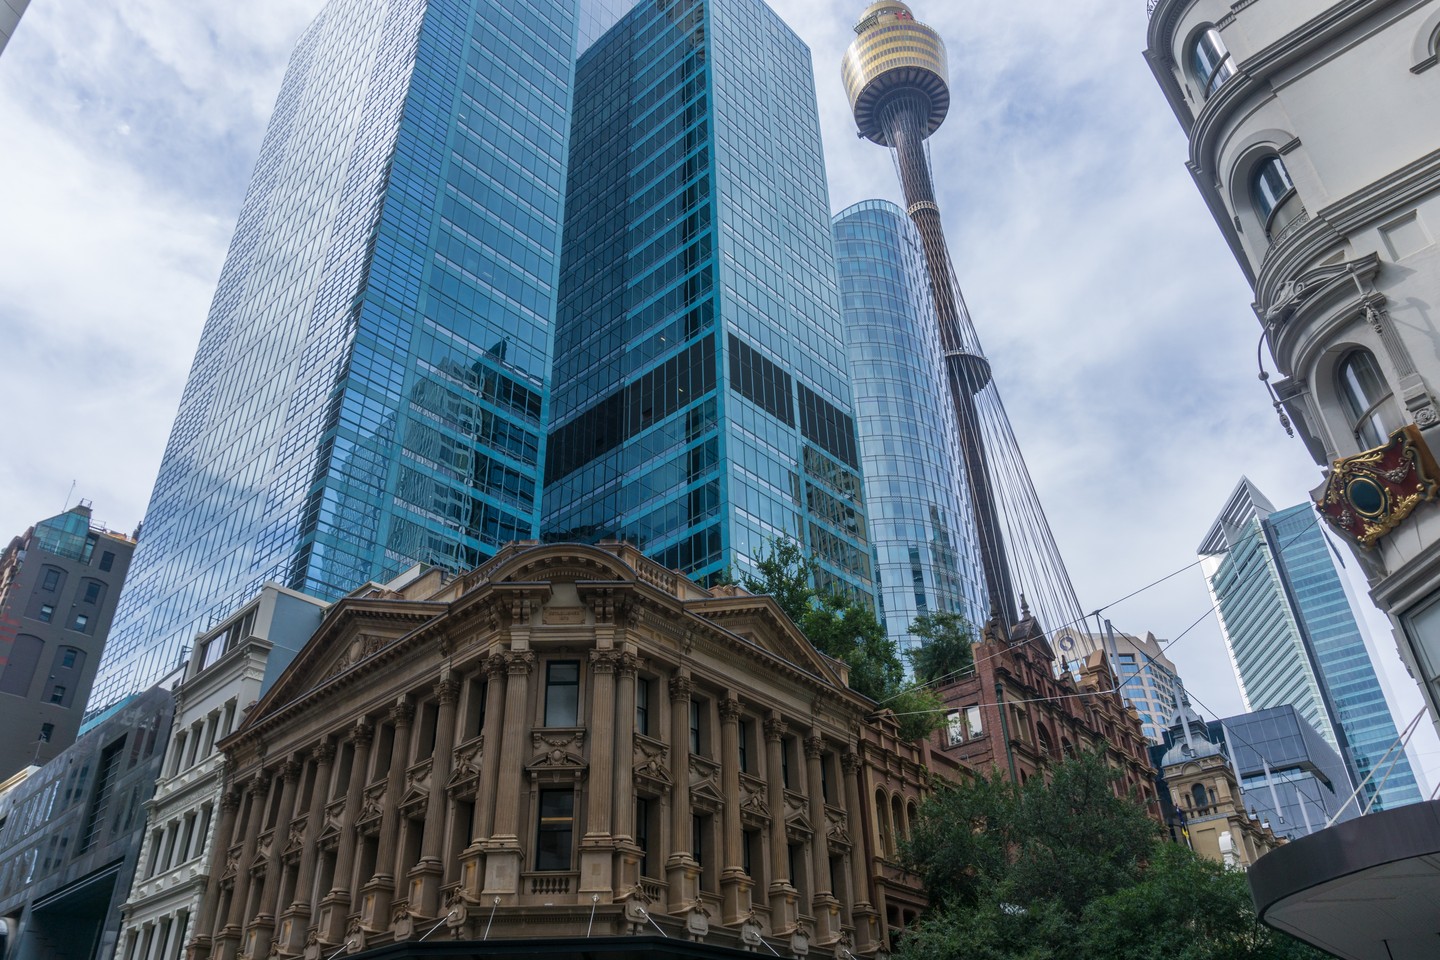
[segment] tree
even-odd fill
[[[759,576],[743,575],[740,581],[741,586],[751,593],[768,595],[775,599],[781,608],[797,625],[801,624],[814,605],[816,594],[811,584],[816,566],[814,559],[805,554],[799,543],[790,539],[777,537],[770,540],[764,554],[757,558],[756,565]]]
[[[937,683],[958,677],[970,671],[974,664],[972,646],[974,639],[973,627],[961,613],[935,613],[922,615],[914,620],[910,627],[910,633],[921,640],[920,646],[906,653],[916,679],[923,683]]]
[[[1254,914],[1244,878],[1165,840],[1139,804],[1112,791],[1118,776],[1098,752],[1061,762],[1018,786],[998,774],[943,788],[924,801],[906,852],[907,863],[922,877],[933,909],[905,935],[900,960],[1009,960],[1173,960],[1307,960],[1324,956],[1289,937],[1261,926]]]

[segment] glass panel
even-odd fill
[[[1285,197],[1293,188],[1293,184],[1283,163],[1277,155],[1263,160],[1256,171],[1252,184],[1252,192],[1257,211],[1262,221],[1268,221],[1271,214]]]
[[[1373,354],[1365,350],[1355,350],[1343,360],[1339,369],[1340,393],[1357,439],[1363,447],[1375,447],[1383,443],[1387,432],[1381,417],[1380,404],[1389,396],[1390,392]]]
[[[545,790],[540,792],[536,852],[536,869],[540,871],[561,871],[570,869],[573,828],[574,791]]]
[[[575,660],[548,663],[544,722],[546,726],[576,726],[578,722],[578,702],[579,664]]]
[[[1223,83],[1237,72],[1236,68],[1217,29],[1211,27],[1198,37],[1192,51],[1192,67],[1206,97],[1214,93]]]

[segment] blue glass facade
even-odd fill
[[[327,599],[422,560],[458,569],[474,565],[506,541],[536,536],[578,7],[577,0],[331,0],[297,45],[281,90],[164,457],[92,705],[101,706],[156,680],[174,665],[193,636],[272,580]]]
[[[984,587],[953,418],[936,415],[950,404],[928,282],[915,229],[900,207],[886,201],[865,201],[844,210],[832,220],[866,504],[876,561],[877,594],[889,637],[904,651],[918,643],[908,629],[922,613],[961,612],[975,625],[984,622]]]
[[[628,539],[662,564],[701,577],[744,571],[772,536],[795,537],[820,561],[819,587],[872,594],[871,553],[864,512],[809,49],[759,0],[692,0],[636,7],[580,57],[577,75],[544,514],[546,537],[564,540]]]

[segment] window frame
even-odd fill
[[[1189,65],[1192,75],[1198,81],[1202,100],[1208,100],[1232,77],[1238,73],[1238,68],[1215,24],[1207,24],[1193,34],[1188,45]],[[1208,44],[1210,53],[1215,55],[1215,62],[1202,77],[1200,52]]]
[[[581,676],[581,664],[579,660],[568,659],[564,660],[547,660],[545,666],[545,687],[542,708],[542,726],[547,727],[572,728],[579,726],[582,714],[580,698]],[[564,705],[552,699],[562,691],[567,689],[573,690],[573,717],[568,714],[557,715]],[[556,679],[555,674],[559,667],[574,667],[574,681]],[[570,722],[551,722],[569,717]]]
[[[1278,153],[1267,153],[1254,164],[1249,173],[1249,191],[1251,202],[1262,225],[1265,235],[1269,239],[1277,215],[1297,193],[1294,183],[1283,160]],[[1265,210],[1265,200],[1260,189],[1267,171],[1273,169],[1279,172],[1284,190],[1277,194],[1270,208]]]
[[[538,790],[536,802],[535,847],[535,872],[570,872],[574,869],[575,798],[576,792],[573,787],[549,789]],[[546,797],[553,799],[564,798],[568,799],[568,814],[546,817]],[[546,836],[566,837],[563,844],[557,843],[554,849],[548,849],[544,841]],[[563,851],[563,865],[547,865],[552,863],[561,864],[561,860],[547,860],[551,856],[559,857]]]
[[[1345,351],[1336,362],[1334,370],[1335,389],[1348,424],[1350,434],[1361,450],[1372,449],[1383,445],[1392,430],[1385,430],[1383,417],[1379,415],[1387,403],[1394,399],[1394,392],[1374,352],[1362,346],[1357,346]],[[1373,400],[1367,396],[1356,396],[1345,373],[1362,357],[1370,364],[1375,378],[1385,389]],[[1366,428],[1374,431],[1373,442],[1364,435]],[[1361,377],[1355,376],[1356,389],[1361,389]],[[1365,406],[1361,407],[1361,401],[1368,401]]]

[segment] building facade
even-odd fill
[[[873,597],[872,555],[862,493],[811,60],[808,48],[766,5],[752,0],[691,0],[677,4],[639,4],[584,53],[578,62],[545,499],[545,537],[559,542],[625,539],[664,566],[703,579],[748,572],[775,537],[795,539],[820,563],[817,587]]]
[[[906,831],[936,765],[924,743],[900,744],[884,721],[865,729],[874,704],[847,689],[843,666],[816,653],[771,600],[730,587],[703,588],[647,560],[631,546],[514,545],[474,572],[447,583],[437,571],[402,588],[359,591],[332,607],[314,638],[222,747],[226,754],[228,790],[192,949],[196,957],[326,956],[343,947],[353,953],[419,937],[468,940],[654,932],[730,947],[802,937],[813,955],[870,954],[892,942],[892,921],[906,923],[922,903],[917,882],[899,876],[892,829]]]
[[[0,739],[0,779],[28,766],[46,764],[75,742],[135,546],[134,540],[93,523],[91,507],[84,503],[40,522],[12,541],[0,554],[0,725],[8,734]]]
[[[1184,843],[1201,856],[1238,869],[1248,869],[1256,860],[1282,843],[1269,822],[1247,808],[1247,801],[1221,740],[1212,736],[1208,725],[1183,701],[1169,729],[1159,766],[1168,802],[1164,803],[1166,821],[1174,841]]]
[[[1381,809],[1422,800],[1406,751],[1396,745],[1399,736],[1355,616],[1331,556],[1331,548],[1311,504],[1278,510],[1247,480],[1243,478],[1198,551],[1245,704],[1250,711],[1290,705],[1343,756],[1355,785],[1363,784],[1364,803]]]
[[[418,561],[467,570],[507,541],[536,536],[565,175],[578,0],[541,0],[518,13],[498,0],[330,0],[294,49],[153,491],[135,566],[95,692],[101,706],[158,678],[193,639],[271,582],[331,600],[368,581],[389,579]]]
[[[1183,686],[1174,664],[1164,653],[1164,642],[1148,632],[1142,637],[1117,631],[1098,634],[1072,629],[1063,630],[1056,644],[1074,679],[1080,680],[1086,659],[1097,652],[1104,652],[1113,663],[1121,681],[1121,698],[1139,714],[1144,735],[1152,743],[1160,743],[1178,707]]]
[[[974,625],[986,618],[982,566],[977,555],[972,513],[966,501],[964,467],[952,419],[935,415],[949,403],[931,297],[915,228],[897,205],[872,199],[845,209],[832,220],[870,537],[876,557],[876,590],[887,633],[903,654],[917,644],[909,629],[916,616],[934,613],[961,613]]]
[[[1274,398],[1316,462],[1327,469],[1327,483],[1315,494],[1329,523],[1352,543],[1367,572],[1373,599],[1391,618],[1402,657],[1423,690],[1434,720],[1440,722],[1440,516],[1434,451],[1440,441],[1435,307],[1440,297],[1440,136],[1429,121],[1440,107],[1436,65],[1440,48],[1440,2],[1425,0],[1353,3],[1267,0],[1238,7],[1221,0],[1160,0],[1152,5],[1145,56],[1190,141],[1187,166],[1255,293],[1255,311],[1279,374]]]
[[[1323,829],[1333,816],[1337,823],[1360,815],[1360,804],[1352,799],[1353,789],[1346,766],[1337,752],[1303,719],[1294,707],[1285,705],[1210,722],[1212,740],[1224,743],[1249,809],[1259,813],[1277,835],[1293,840]]]
[[[208,633],[197,637],[182,681],[174,688],[175,710],[170,736],[152,798],[145,804],[147,826],[139,850],[134,879],[126,903],[116,960],[181,960],[205,892],[214,827],[221,815],[225,772],[223,756],[215,744],[230,734],[319,626],[326,604],[269,583],[255,599]]]
[[[14,933],[8,960],[111,960],[115,954],[123,904],[130,887],[146,821],[145,806],[154,789],[172,717],[173,699],[168,691],[156,686],[117,705],[73,745],[31,775],[11,792],[10,810],[0,831],[0,916]]]
[[[1,53],[18,26],[19,21],[29,3],[29,0],[0,0],[0,51]]]
[[[1116,794],[1132,793],[1158,821],[1159,815],[1154,772],[1138,714],[1121,699],[1119,682],[1102,651],[1087,656],[1078,681],[1067,672],[1057,670],[1056,655],[1033,617],[1027,615],[1007,636],[993,620],[985,627],[980,641],[973,646],[975,669],[971,675],[939,686],[936,690],[948,709],[946,727],[934,734],[934,744],[963,766],[985,775],[997,769],[1013,781],[1023,783],[1052,763],[1081,752],[1103,750],[1121,774],[1115,785]]]

